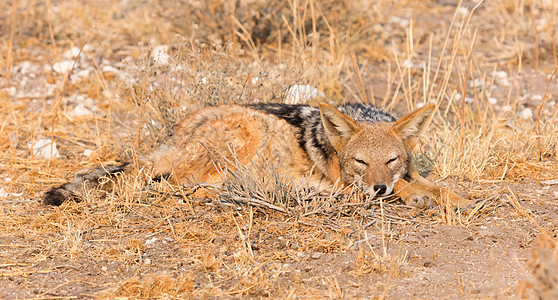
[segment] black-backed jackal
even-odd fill
[[[313,186],[332,186],[336,183],[380,196],[396,193],[406,204],[418,207],[428,207],[445,200],[456,206],[464,206],[470,203],[446,188],[440,187],[421,177],[415,168],[410,152],[417,144],[420,136],[434,110],[434,105],[429,105],[398,119],[389,113],[369,105],[359,104],[346,104],[335,108],[326,104],[320,104],[318,108],[307,105],[265,104],[254,104],[246,106],[230,105],[203,108],[186,116],[175,129],[174,145],[154,156],[154,174],[167,176],[176,184],[196,182],[219,183],[223,180],[222,172],[215,161],[218,156],[221,162],[233,161],[245,165],[253,164],[257,160],[265,159],[279,166],[280,171]],[[49,190],[42,199],[45,204],[59,205],[67,198],[77,195],[86,178],[90,186],[95,184],[100,176],[112,174],[126,169],[123,165],[102,170],[98,168],[89,173],[79,175],[74,181]],[[235,168],[232,164],[227,169]]]

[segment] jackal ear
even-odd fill
[[[392,131],[401,138],[407,147],[411,150],[415,148],[418,143],[420,135],[425,128],[434,110],[435,106],[434,104],[430,104],[419,109],[413,112],[398,119],[395,123],[393,127]]]
[[[351,137],[360,130],[360,129],[354,120],[350,117],[342,113],[333,107],[323,103],[319,105],[321,117],[326,133],[333,147],[339,152],[346,144]]]

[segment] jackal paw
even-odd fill
[[[423,194],[419,193],[414,193],[407,197],[404,201],[406,205],[413,206],[419,208],[429,208],[433,206],[434,206],[433,198],[428,195]]]

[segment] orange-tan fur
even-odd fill
[[[319,109],[305,105],[267,104],[255,104],[247,106],[229,105],[203,108],[190,114],[182,120],[175,130],[173,146],[154,153],[154,175],[168,176],[175,184],[194,183],[220,183],[239,165],[249,168],[261,167],[263,159],[283,175],[289,176],[306,185],[321,188],[330,188],[335,185],[349,186],[370,194],[382,196],[392,194],[398,195],[406,204],[418,207],[428,207],[446,200],[454,206],[464,206],[470,203],[446,188],[440,187],[420,176],[413,163],[411,152],[417,145],[419,138],[434,110],[434,105],[429,105],[398,119],[389,113],[368,105],[350,104],[335,108],[325,104],[320,104]],[[74,181],[49,190],[43,199],[44,203],[58,205],[70,197],[76,198],[75,188],[88,178],[90,182],[99,176],[77,177]],[[106,174],[111,174],[124,169],[123,165]],[[197,196],[211,196],[201,193]]]
[[[268,114],[237,105],[227,105],[216,107],[209,107],[196,111],[181,121],[175,131],[175,140],[173,148],[155,159],[155,174],[170,174],[173,182],[179,184],[197,182],[219,183],[223,180],[220,168],[225,167],[217,163],[226,164],[231,172],[238,163],[245,165],[256,164],[255,160],[263,158],[276,165],[279,171],[283,170],[292,176],[301,177],[308,174],[313,164],[303,149],[297,144],[294,130],[287,122]],[[316,176],[316,180],[322,180],[321,176]]]
[[[322,120],[330,141],[336,151],[327,160],[324,174],[317,172],[314,167],[316,162],[310,160],[307,152],[297,143],[297,133],[294,128],[284,120],[273,115],[242,106],[234,105],[203,108],[193,113],[180,122],[175,132],[175,147],[155,160],[155,174],[170,174],[174,182],[178,184],[196,182],[220,183],[223,179],[223,172],[215,161],[227,164],[227,168],[233,172],[236,162],[246,165],[252,165],[263,158],[277,166],[278,170],[289,176],[310,182],[311,185],[330,186],[336,183],[350,185],[354,183],[344,179],[343,173],[351,170],[362,176],[362,185],[371,192],[370,188],[380,184],[391,185],[393,192],[399,195],[405,203],[419,207],[428,207],[447,197],[454,205],[461,206],[469,203],[447,189],[439,187],[419,175],[410,157],[410,149],[414,148],[418,142],[418,138],[433,110],[433,106],[429,106],[401,118],[395,123],[381,122],[371,123],[357,122],[328,105],[320,105]],[[359,155],[359,159],[369,164],[360,170],[355,170],[354,155]],[[394,157],[399,158],[387,165],[385,163]]]

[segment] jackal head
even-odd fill
[[[326,104],[320,104],[321,117],[327,136],[338,155],[340,170],[340,178],[344,184],[354,184],[367,193],[375,194],[379,196],[391,194],[393,190],[395,183],[409,172],[410,152],[417,144],[421,133],[426,125],[427,121],[434,111],[434,105],[429,105],[400,118],[395,122],[358,122],[334,108]]]

